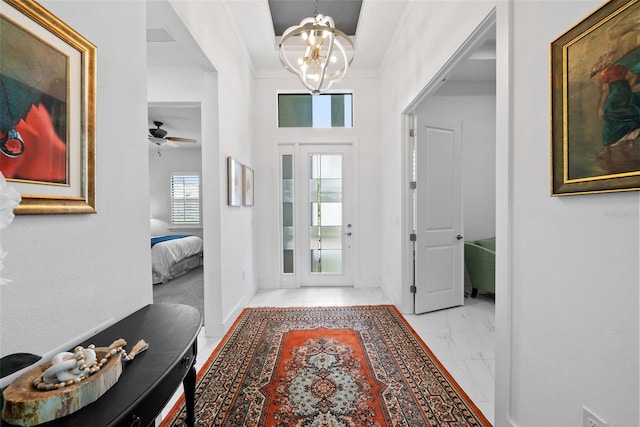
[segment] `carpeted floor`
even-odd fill
[[[167,303],[184,304],[192,306],[198,309],[203,317],[204,322],[204,293],[203,266],[200,266],[188,272],[165,283],[153,285],[153,299],[154,303]]]
[[[392,305],[376,306],[299,308],[249,308],[243,312],[199,373],[196,390],[196,413],[199,426],[278,426],[282,427],[303,426],[487,426],[491,425]],[[180,426],[184,420],[184,401],[182,397],[163,422],[161,426]]]

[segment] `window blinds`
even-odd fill
[[[171,174],[171,221],[174,224],[187,225],[200,225],[200,176],[196,174]]]

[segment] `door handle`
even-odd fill
[[[463,236],[459,234],[456,236],[457,241],[458,240],[462,240],[463,238]]]
[[[348,233],[344,233],[344,235],[349,236],[353,235],[352,234],[352,232],[346,232]]]

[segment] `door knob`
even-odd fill
[[[456,236],[457,241],[458,240],[462,240],[463,238],[463,236],[459,234]]]
[[[343,233],[347,236],[351,236],[352,234],[352,232]]]

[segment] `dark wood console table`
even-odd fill
[[[179,385],[183,383],[188,417],[186,426],[195,426],[194,401],[196,374],[194,367],[197,353],[197,337],[202,325],[201,315],[198,310],[190,306],[173,304],[150,304],[118,322],[79,345],[87,346],[92,343],[104,347],[119,338],[124,338],[128,343],[126,349],[131,349],[139,339],[144,339],[149,345],[149,349],[137,356],[132,362],[124,364],[122,374],[117,383],[95,402],[72,414],[40,425],[44,426],[87,427],[113,426],[142,427],[152,425]],[[2,426],[10,425],[2,422]]]

